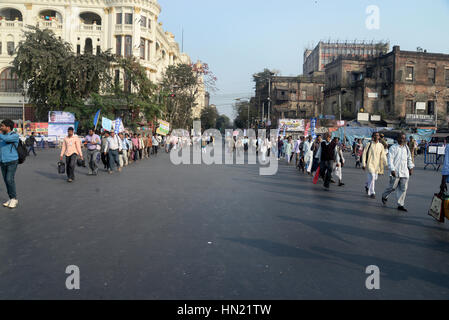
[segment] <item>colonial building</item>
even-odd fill
[[[60,38],[72,44],[73,50],[78,53],[90,52],[94,54],[100,50],[104,51],[110,49],[117,55],[128,57],[135,56],[146,69],[149,78],[156,83],[160,81],[165,70],[170,65],[181,63],[191,64],[189,56],[181,51],[172,33],[163,30],[162,23],[157,21],[162,9],[156,0],[6,0],[0,2],[0,118],[22,119],[22,103],[23,99],[16,76],[11,72],[10,66],[14,56],[14,50],[23,38],[23,32],[26,25],[31,25],[52,30]],[[205,90],[202,91],[203,96],[198,99],[199,105],[197,109],[201,109],[204,102]],[[31,120],[32,113],[27,107],[26,118]],[[115,74],[122,78],[118,70]]]
[[[351,57],[357,57],[360,59],[365,59],[375,57],[387,53],[389,49],[389,44],[381,42],[376,43],[356,42],[358,41],[350,42],[326,42],[320,41],[314,49],[306,49],[304,53],[303,74],[306,75],[318,71],[324,71],[326,65],[340,57],[350,58]]]
[[[393,123],[403,122],[409,125],[433,125],[437,122],[441,125],[447,125],[449,113],[449,55],[445,54],[430,53],[423,51],[401,51],[399,46],[395,46],[391,52],[372,59],[340,58],[326,66],[325,109],[325,113],[337,115],[341,108],[344,115],[354,119],[358,111],[382,116],[383,119]]]
[[[324,73],[320,72],[316,72],[311,75],[303,75],[295,77],[289,77],[275,76],[271,77],[270,81],[261,81],[256,83],[256,94],[254,102],[261,106],[261,113],[265,121],[269,117],[273,124],[278,122],[276,121],[283,118],[300,119],[306,119],[315,117],[322,113],[324,84]]]

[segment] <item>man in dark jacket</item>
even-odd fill
[[[329,190],[332,177],[332,173],[334,169],[335,165],[335,160],[337,159],[337,155],[336,142],[331,140],[331,135],[327,132],[324,137],[325,140],[321,143],[321,157],[320,168],[322,174],[324,178],[324,186],[326,190]]]
[[[36,142],[35,133],[36,132],[32,132],[31,136],[26,139],[26,144],[28,148],[28,154],[29,156],[32,151],[35,157],[36,155],[36,153],[34,147]]]

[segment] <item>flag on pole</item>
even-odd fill
[[[101,109],[99,110],[98,110],[94,118],[94,126],[97,127],[99,119],[100,113],[101,113]]]

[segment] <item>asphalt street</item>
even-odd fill
[[[89,177],[85,168],[77,169],[76,183],[68,184],[63,176],[57,174],[57,152],[43,150],[19,167],[17,178],[19,209],[13,210],[0,208],[0,299],[328,299],[449,299],[449,226],[439,224],[427,215],[432,196],[438,189],[441,173],[423,169],[422,159],[418,159],[418,167],[411,181],[407,200],[408,214],[398,214],[393,195],[387,208],[383,207],[380,200],[369,200],[364,191],[365,176],[350,159],[343,172],[346,186],[341,188],[332,185],[329,193],[320,185],[313,185],[310,178],[281,162],[276,176],[259,176],[259,166],[220,165],[172,165],[167,154],[132,165],[119,174],[109,175],[103,172],[97,177]],[[381,269],[381,290],[367,291],[365,268],[372,264]],[[77,265],[80,270],[80,290],[68,291],[65,285],[68,265]],[[386,186],[389,179],[385,176],[380,178],[377,189],[379,195]],[[0,187],[0,200],[6,200],[6,192],[2,181]]]

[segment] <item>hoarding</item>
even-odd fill
[[[358,113],[358,118],[357,116],[358,121],[369,121],[370,117],[369,113]]]
[[[75,128],[75,115],[72,113],[60,111],[50,111],[48,115],[49,120],[48,127],[48,135],[53,136],[61,137],[65,137],[69,128],[71,127]]]
[[[280,119],[279,122],[279,128],[285,129],[286,132],[303,132],[305,129],[305,121],[302,119]]]

